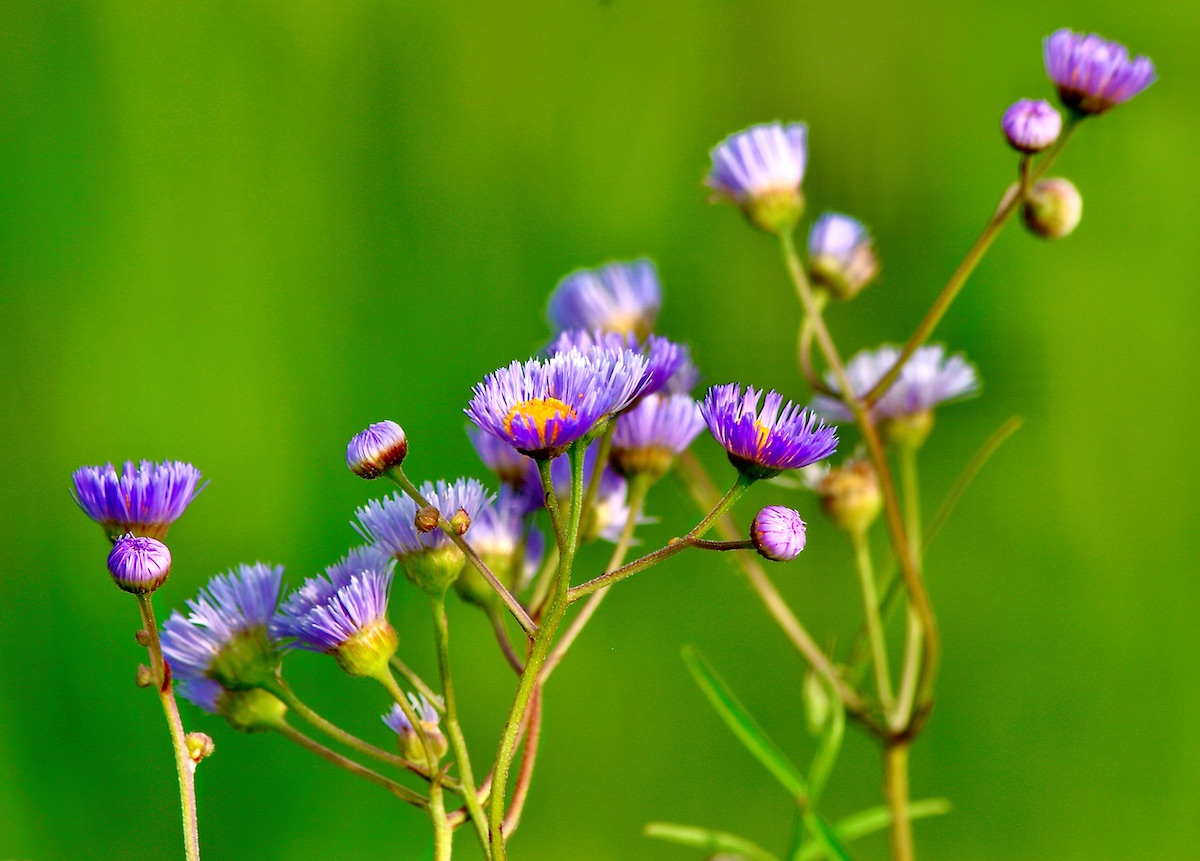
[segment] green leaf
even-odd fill
[[[830,706],[829,718],[818,749],[810,766],[808,784],[810,788],[810,806],[816,806],[839,755],[844,736],[845,722],[844,706],[840,697],[831,690],[829,698]],[[823,685],[828,684],[822,679],[818,682]]]
[[[646,836],[713,853],[718,852],[732,852],[754,861],[780,861],[773,854],[750,841],[733,834],[706,829],[698,827],[659,822],[647,823],[644,829]]]
[[[806,825],[817,840],[812,846],[823,856],[827,856],[838,861],[852,861],[847,851],[833,828],[818,815],[813,812],[805,816]]]
[[[683,659],[696,682],[717,712],[750,753],[756,757],[796,799],[804,799],[808,796],[806,783],[796,767],[765,733],[707,661],[697,650],[690,646],[684,648],[682,653]]]
[[[889,827],[892,820],[891,811],[886,807],[871,808],[845,818],[832,828],[841,841],[848,842]],[[914,820],[945,814],[951,809],[950,801],[942,798],[932,798],[909,803],[909,819]],[[818,844],[807,844],[792,856],[792,861],[815,861],[831,857],[825,846]]]

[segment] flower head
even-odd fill
[[[278,604],[283,567],[257,563],[213,577],[197,597],[186,602],[189,612],[186,617],[176,611],[162,624],[162,650],[178,679],[200,677],[216,681],[226,690],[240,690],[254,687],[273,678],[280,663],[279,643],[268,629]]]
[[[398,638],[386,615],[393,575],[393,563],[389,560],[380,565],[380,555],[359,549],[326,570],[325,576],[311,577],[286,599],[270,625],[270,633],[279,639],[291,638],[299,648],[331,654],[347,672],[353,675],[373,675],[382,670],[396,650]]]
[[[625,408],[641,394],[646,383],[644,377],[647,365],[645,357],[628,350],[593,349],[585,353],[571,350],[543,360],[532,359],[524,363],[516,362],[489,375],[473,389],[474,396],[466,411],[469,418],[481,428],[525,454],[538,459],[557,457],[571,444],[589,434],[603,420]]]
[[[829,456],[837,447],[836,429],[821,423],[816,415],[789,402],[784,404],[782,396],[771,390],[764,399],[762,393],[748,386],[744,395],[737,383],[710,387],[700,408],[710,430],[719,443],[727,450],[730,461],[749,479],[769,478],[786,469],[798,469]],[[760,399],[764,405],[759,409]]]
[[[641,342],[634,334],[625,335],[597,330],[574,329],[561,331],[547,349],[547,354],[551,356],[575,350],[585,354],[598,349],[618,353],[629,351],[640,354],[646,358],[647,364],[643,376],[643,384],[639,398],[660,391],[689,358],[688,349],[663,337],[651,335]]]
[[[1098,114],[1137,95],[1157,79],[1153,63],[1142,55],[1131,60],[1127,48],[1119,43],[1106,40],[1095,34],[1082,34],[1063,28],[1044,39],[1044,57],[1047,74],[1057,87],[1064,106],[1081,115]]]
[[[1008,108],[1002,118],[1002,130],[1009,144],[1019,151],[1026,153],[1037,153],[1051,146],[1058,138],[1062,129],[1062,119],[1060,113],[1044,100],[1021,99]]]
[[[661,289],[654,263],[646,257],[627,262],[612,262],[595,269],[579,269],[564,277],[557,285],[549,298],[547,316],[554,330],[577,329],[610,331],[645,338],[654,328],[661,306]]]
[[[127,534],[116,541],[107,559],[107,565],[114,581],[122,590],[136,594],[146,594],[154,591],[166,581],[171,567],[171,555],[167,546],[156,539]]]
[[[659,393],[645,398],[633,408],[618,417],[613,435],[611,455],[613,466],[618,472],[627,477],[640,473],[648,473],[656,478],[664,474],[676,457],[688,447],[704,427],[704,420],[696,401],[687,394],[671,394]]]
[[[408,446],[404,430],[393,421],[386,420],[371,425],[353,437],[347,446],[346,461],[351,471],[363,478],[373,479],[382,475],[390,468],[400,465],[407,453]]]
[[[137,466],[131,460],[124,463],[122,472],[118,474],[111,463],[100,466],[81,467],[73,473],[73,497],[84,513],[103,527],[112,541],[127,533],[161,539],[165,537],[171,523],[178,519],[204,486],[198,486],[201,476],[200,471],[190,464],[178,461],[165,461],[159,464],[144,459]]]
[[[757,552],[766,559],[773,561],[789,561],[797,557],[803,550],[806,544],[806,526],[796,510],[781,506],[769,506],[760,510],[751,524],[751,539]]]
[[[420,725],[421,730],[429,741],[435,761],[429,763],[420,735],[399,704],[394,704],[390,712],[382,716],[383,721],[399,738],[402,753],[406,759],[436,768],[437,762],[448,752],[448,741],[440,729],[438,712],[425,697],[409,693],[408,697],[413,713]]]
[[[793,228],[803,209],[803,199],[800,188],[805,172],[807,157],[807,126],[803,123],[784,124],[775,122],[754,126],[729,136],[711,151],[712,165],[704,183],[715,191],[714,199],[728,199],[738,204],[753,224],[768,232],[777,233]]]
[[[817,219],[810,231],[808,241],[811,273],[814,281],[830,289],[839,299],[851,299],[878,275],[879,262],[869,233],[862,223],[850,216],[834,212],[827,212]]]

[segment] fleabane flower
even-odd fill
[[[270,633],[278,639],[292,639],[297,647],[333,655],[345,671],[352,675],[374,676],[384,671],[398,644],[398,635],[386,617],[393,575],[393,563],[374,551],[359,549],[325,570],[325,575],[307,579],[301,587],[288,596],[271,622]]]
[[[278,605],[283,566],[254,563],[213,577],[195,598],[187,601],[188,615],[174,611],[162,626],[163,653],[177,678],[203,677],[219,683],[225,690],[241,690],[259,687],[274,680],[281,661],[280,645],[269,629]]]
[[[645,356],[647,364],[643,376],[640,398],[661,390],[689,358],[688,348],[659,336],[651,335],[641,341],[633,334],[626,335],[598,330],[572,329],[561,332],[551,343],[546,352],[551,356],[574,350],[586,354],[598,349],[616,353],[620,353],[627,350]]]
[[[486,565],[512,593],[517,593],[531,580],[541,563],[545,548],[545,536],[529,522],[528,514],[531,510],[527,493],[504,486],[494,504],[485,506],[472,522],[469,532],[469,543]],[[466,565],[453,585],[462,599],[483,607],[494,607],[498,599],[496,592],[473,565]]]
[[[382,475],[392,468],[401,464],[407,453],[408,447],[406,436],[402,428],[394,421],[386,420],[371,425],[354,436],[348,444],[346,458],[348,468],[358,476],[368,479],[373,479]]]
[[[797,511],[783,506],[769,506],[760,510],[751,524],[751,540],[758,553],[768,560],[784,562],[796,558],[806,546],[806,526]]]
[[[476,425],[525,454],[537,459],[552,458],[562,454],[572,443],[588,435],[604,420],[625,408],[641,395],[645,385],[646,358],[629,350],[592,349],[586,353],[572,350],[544,359],[531,359],[524,363],[516,362],[489,375],[473,389],[473,397],[465,412]]]
[[[1131,60],[1127,48],[1118,42],[1106,40],[1095,34],[1082,34],[1063,28],[1044,39],[1044,57],[1047,74],[1057,87],[1064,105],[1079,115],[1099,114],[1118,104],[1127,101],[1151,85],[1157,78],[1152,61],[1141,55]]]
[[[804,176],[807,159],[807,126],[803,123],[784,124],[775,122],[754,126],[729,136],[710,152],[712,164],[705,182],[714,192],[714,200],[727,199],[737,204],[752,223],[765,231],[778,234],[793,229],[803,210],[804,200],[800,188]]]
[[[579,269],[565,276],[554,289],[548,301],[547,316],[555,331],[570,329],[600,330],[632,335],[643,340],[653,331],[661,306],[661,288],[655,264],[646,257],[626,262],[612,262],[595,269]]]
[[[784,403],[782,396],[772,390],[765,395],[749,386],[743,395],[740,385],[729,384],[710,387],[700,408],[711,433],[725,449],[732,464],[748,479],[755,480],[772,477],[787,469],[798,469],[827,457],[835,451],[838,443],[836,429],[821,422],[817,415],[790,402]]]
[[[159,588],[169,576],[171,565],[171,554],[166,545],[154,538],[127,534],[115,541],[107,560],[107,567],[116,585],[123,590],[135,594],[148,594]]]
[[[918,441],[909,432],[916,433],[922,441],[932,425],[932,409],[938,405],[967,397],[978,392],[979,382],[975,367],[960,355],[946,355],[944,345],[927,345],[916,350],[902,368],[895,381],[871,408],[874,418],[887,423],[887,428],[896,441]],[[846,364],[846,371],[853,393],[860,398],[868,393],[884,376],[901,356],[900,347],[885,345],[873,351],[861,351]],[[854,417],[839,399],[819,394],[813,400],[812,407],[833,421],[851,421]],[[841,390],[833,373],[827,373],[825,382],[835,393]]]
[[[810,230],[808,241],[811,275],[814,282],[828,288],[838,299],[847,300],[856,295],[879,274],[879,262],[869,232],[862,223],[850,216],[834,212],[821,214]]]
[[[398,736],[402,756],[407,760],[435,769],[448,750],[448,741],[440,727],[438,712],[425,697],[409,693],[407,696],[422,731],[428,740],[434,757],[434,762],[430,763],[419,733],[399,704],[394,704],[390,712],[382,716],[382,721]]]
[[[668,470],[678,455],[687,449],[705,425],[698,403],[688,394],[669,394],[661,393],[644,398],[634,407],[617,418],[612,441],[611,456],[612,464],[618,473],[628,478],[638,474],[647,474],[656,481]]]
[[[397,561],[406,579],[430,594],[441,595],[458,576],[466,563],[465,555],[445,532],[436,526],[424,532],[416,524],[419,506],[407,495],[397,492],[381,500],[372,500],[356,511],[358,522],[356,529],[380,553]],[[460,520],[472,525],[493,498],[476,479],[459,479],[453,482],[426,482],[419,487],[420,493],[439,514],[449,522],[463,511]]]
[[[160,463],[144,460],[136,465],[131,461],[126,461],[119,475],[112,464],[81,467],[72,474],[73,497],[85,514],[103,527],[112,542],[126,534],[163,539],[170,525],[179,518],[205,485],[199,485],[201,472],[190,464],[178,461],[164,461]]]

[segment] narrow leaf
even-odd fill
[[[836,692],[831,692],[829,697],[830,705],[830,713],[826,728],[817,751],[810,766],[808,784],[810,788],[810,806],[816,807],[819,798],[822,793],[839,755],[844,736],[845,722],[844,704]],[[821,684],[827,683],[822,679]]]
[[[806,818],[806,823],[810,831],[818,841],[811,845],[823,855],[838,861],[852,861],[847,851],[833,828],[818,815],[811,812]]]
[[[773,854],[750,841],[733,834],[698,827],[659,822],[652,822],[645,825],[644,832],[646,836],[713,853],[720,852],[732,852],[754,861],[780,861]]]
[[[849,842],[859,838],[888,828],[892,820],[890,811],[887,807],[881,806],[862,811],[847,817],[836,824],[833,829],[843,842]],[[916,801],[909,804],[909,819],[914,820],[945,814],[951,809],[950,801],[940,798]],[[815,843],[804,846],[792,856],[792,861],[815,861],[831,857],[824,846]]]
[[[750,753],[756,757],[796,799],[804,799],[807,795],[807,787],[797,768],[765,733],[707,661],[698,651],[689,646],[683,649],[682,656],[691,674],[714,708],[734,734]]]

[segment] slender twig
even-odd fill
[[[519,827],[524,805],[529,791],[536,762],[541,726],[541,704],[542,690],[540,684],[536,688],[531,698],[526,722],[527,730],[523,748],[521,762],[509,808],[502,825],[503,833],[506,839]]]
[[[854,548],[855,562],[862,594],[865,620],[871,644],[877,694],[885,714],[890,714],[894,703],[886,644],[880,613],[880,607],[869,543],[867,529],[852,530],[850,535]]]
[[[923,640],[919,617],[909,608],[906,624],[906,644],[900,691],[894,714],[888,719],[894,729],[899,731],[908,725],[913,709],[920,666]],[[915,445],[905,445],[900,447],[901,479],[905,501],[906,528],[911,540],[914,563],[923,574],[922,526],[920,500]]]
[[[911,861],[915,858],[911,817],[909,809],[908,742],[901,740],[891,740],[884,749],[884,781],[885,793],[891,813],[890,831],[892,855],[893,861]]]
[[[496,639],[508,663],[518,675],[523,671],[525,665],[515,651],[504,625],[503,615],[493,607],[488,613]]]
[[[411,669],[397,656],[393,655],[389,660],[392,667],[404,677],[407,682],[411,685],[441,714],[445,714],[445,707],[438,695],[433,690],[416,672]]]

